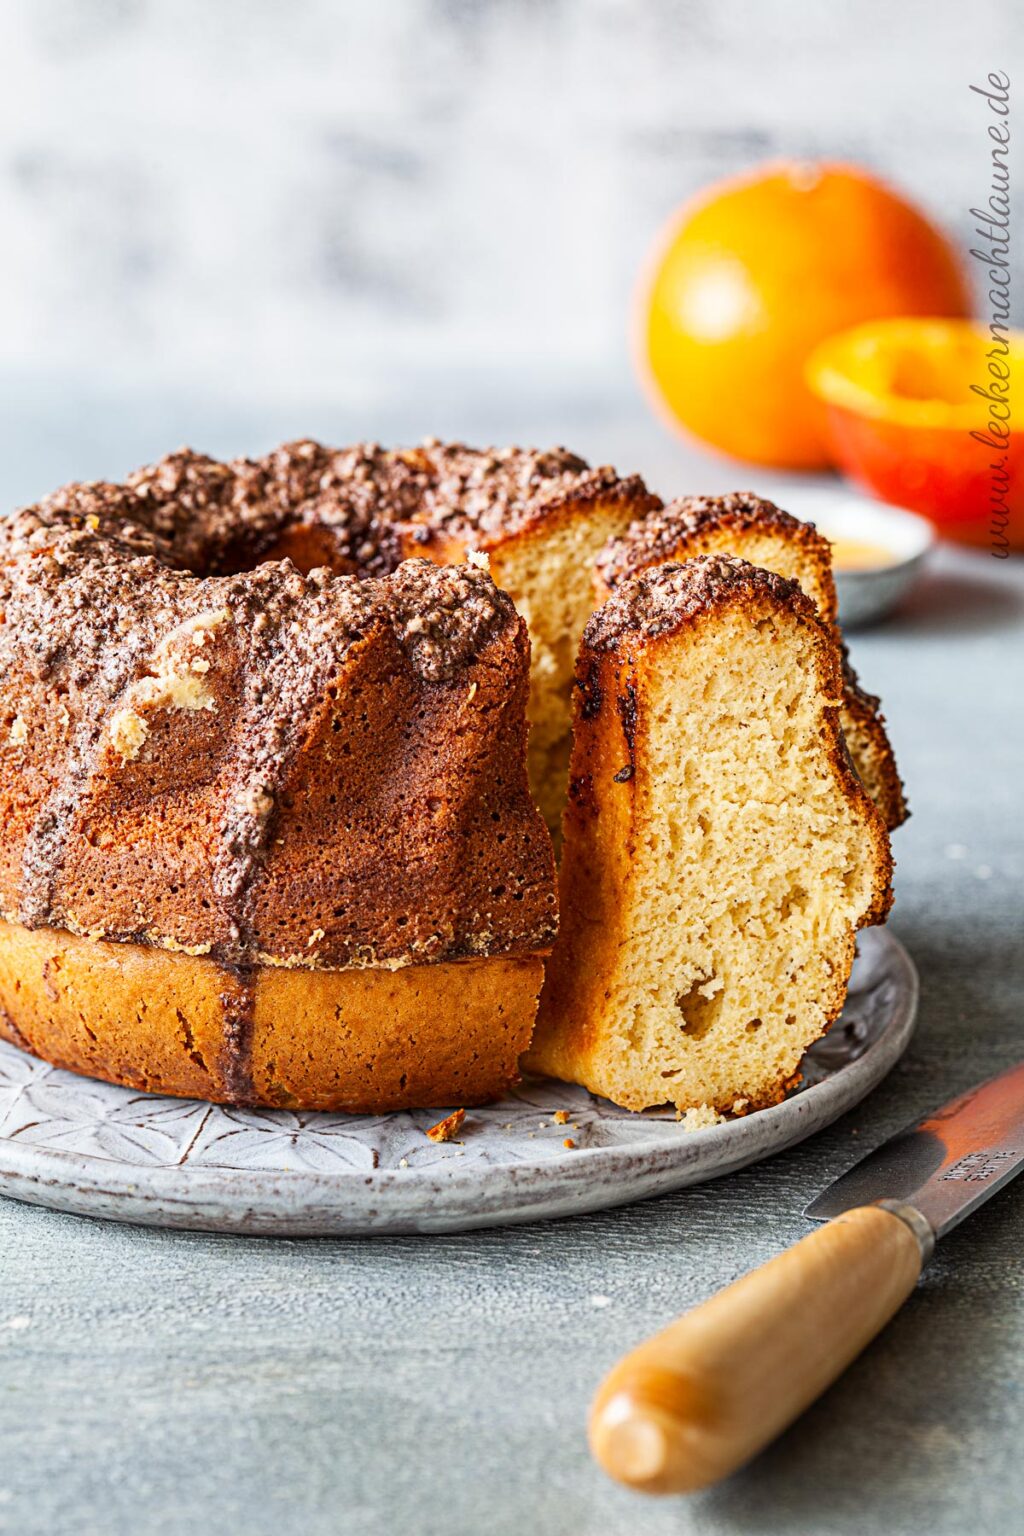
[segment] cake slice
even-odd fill
[[[796,584],[732,556],[707,556],[656,567],[621,587],[587,624],[577,666],[578,691],[561,875],[561,929],[549,964],[528,1068],[585,1086],[632,1110],[665,1103],[724,1112],[776,1103],[794,1079],[802,1054],[843,1008],[857,928],[883,920],[891,902],[891,858],[884,821],[849,764],[838,722],[844,680],[835,634]]]
[[[716,497],[696,496],[681,498],[643,519],[634,521],[624,535],[611,539],[599,555],[595,568],[595,601],[600,604],[625,581],[654,566],[669,561],[682,561],[704,554],[733,554],[797,583],[814,602],[824,622],[836,626],[837,606],[829,543],[811,523],[801,521],[753,493],[739,492]],[[843,646],[844,696],[839,710],[844,736],[861,780],[879,808],[890,832],[903,823],[909,812],[878,698],[862,690]]]

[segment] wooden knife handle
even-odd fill
[[[794,1246],[692,1310],[619,1361],[600,1387],[591,1412],[589,1431],[592,1451],[606,1473],[635,1489],[651,1493],[690,1492],[717,1482],[760,1451],[828,1387],[888,1322],[913,1289],[930,1249],[931,1231],[917,1212],[905,1206],[856,1208],[821,1226]]]

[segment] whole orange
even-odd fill
[[[781,163],[715,185],[675,215],[659,239],[640,290],[636,347],[640,369],[657,405],[670,422],[728,454],[765,465],[812,469],[830,463],[818,408],[804,380],[805,363],[812,349],[829,335],[866,320],[897,315],[966,316],[970,311],[970,293],[958,259],[945,237],[911,204],[865,171],[845,165]]]

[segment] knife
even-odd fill
[[[592,1406],[589,1429],[591,1449],[606,1473],[637,1490],[653,1494],[691,1492],[719,1481],[757,1454],[815,1400],[886,1325],[914,1288],[936,1242],[1003,1187],[1024,1166],[1024,1066],[1024,1062],[960,1096],[865,1157],[806,1208],[805,1216],[826,1223],[783,1253],[687,1313],[621,1360],[602,1383]]]

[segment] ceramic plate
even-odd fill
[[[722,1176],[801,1141],[855,1105],[883,1078],[904,1050],[912,1032],[917,996],[917,973],[903,948],[882,928],[861,934],[846,1009],[827,1037],[806,1053],[803,1086],[775,1107],[704,1129],[688,1132],[671,1109],[632,1115],[575,1087],[529,1080],[499,1104],[468,1111],[460,1143],[434,1145],[424,1134],[440,1110],[372,1116],[235,1109],[138,1093],[55,1069],[0,1041],[0,1194],[76,1214],[180,1228],[283,1235],[347,1235],[455,1231],[598,1210]],[[552,1118],[568,1110],[568,1124]]]

